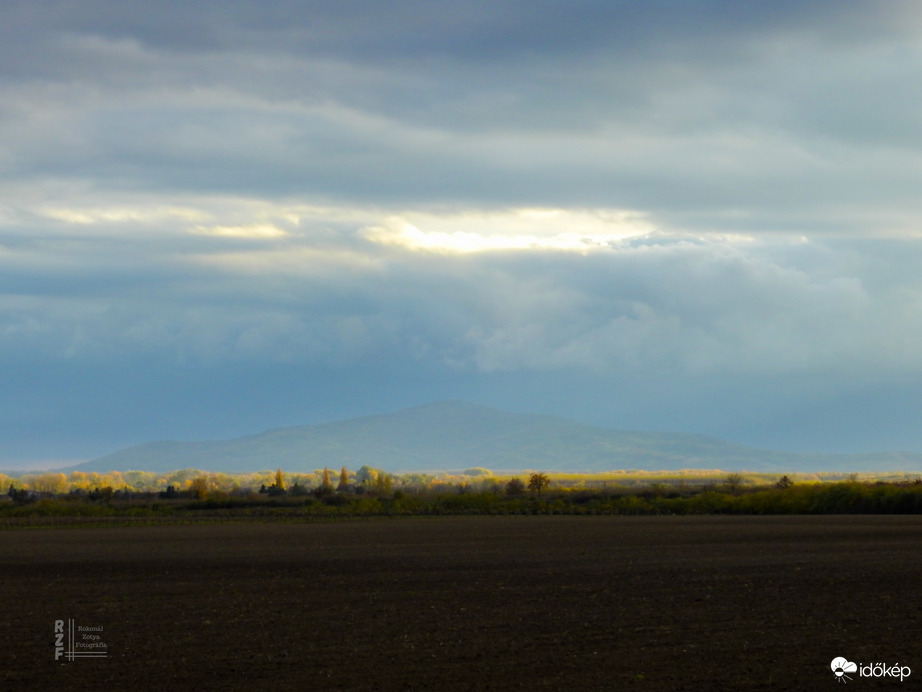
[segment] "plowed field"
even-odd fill
[[[201,690],[412,690],[835,690],[830,661],[839,655],[858,663],[898,663],[914,671],[907,680],[872,679],[853,673],[849,689],[913,689],[922,685],[922,516],[814,516],[802,517],[456,517],[314,523],[245,523],[156,527],[1,531],[0,585],[2,598],[0,690]],[[106,645],[106,657],[55,660],[55,619],[103,629],[90,631]]]

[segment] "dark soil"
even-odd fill
[[[922,516],[703,517],[454,517],[297,524],[265,523],[90,529],[0,531],[0,589],[5,617],[0,620],[1,690],[202,690],[416,690],[824,690],[837,684],[828,663],[835,657],[909,666],[913,672],[904,682],[853,677],[851,689],[914,689],[922,685]],[[79,625],[102,626],[108,657],[54,660],[54,621],[72,618]]]

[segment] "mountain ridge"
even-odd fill
[[[691,433],[630,431],[604,428],[545,414],[511,413],[464,401],[448,400],[416,406],[399,411],[310,425],[282,427],[227,440],[201,441],[158,441],[129,447],[100,458],[58,470],[102,472],[136,470],[163,472],[186,468],[233,473],[281,467],[290,472],[311,472],[318,468],[357,468],[366,465],[396,473],[429,471],[434,472],[480,467],[501,471],[541,470],[563,472],[589,472],[621,469],[644,470],[673,470],[696,468],[761,472],[922,470],[922,454],[895,451],[872,454],[795,453],[747,447],[709,436]]]

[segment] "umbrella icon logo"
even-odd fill
[[[852,678],[845,674],[857,672],[857,665],[842,657],[837,657],[832,660],[830,666],[836,677],[837,681],[845,683]]]

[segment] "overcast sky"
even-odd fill
[[[7,0],[0,19],[0,468],[89,458],[150,440],[235,437],[269,428],[384,412],[450,397],[517,411],[550,413],[617,428],[697,432],[768,448],[838,451],[922,448],[922,2],[812,1],[346,1],[206,0],[133,3],[111,0]]]

